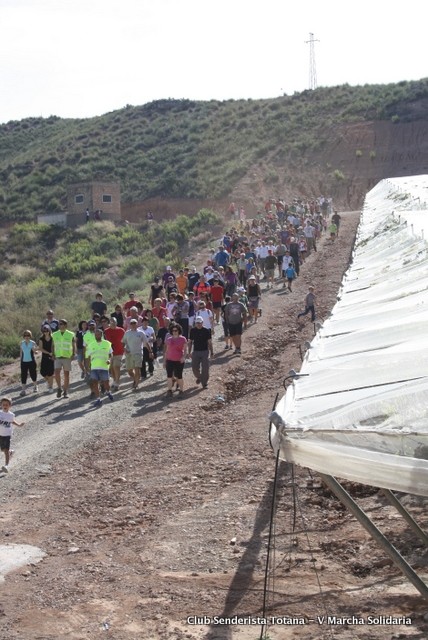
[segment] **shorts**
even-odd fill
[[[284,256],[280,255],[278,255],[277,258],[277,262],[280,267],[283,264]]]
[[[212,305],[214,309],[221,308],[221,303],[222,305],[221,301],[219,302],[212,302]]]
[[[82,349],[77,348],[76,353],[77,362],[82,363],[84,362],[84,356],[83,358],[84,351],[83,347]]]
[[[114,355],[110,357],[111,362],[111,366],[116,367],[120,367],[122,362],[123,355]]]
[[[266,269],[265,272],[265,274],[267,278],[274,277],[275,273],[275,270],[273,269]]]
[[[249,300],[248,308],[251,309],[257,309],[259,304],[259,298],[258,296],[256,297],[250,297]]]
[[[173,376],[177,379],[182,379],[183,375],[184,364],[179,361],[175,361],[167,360],[166,362],[166,366],[167,378],[172,378]]]
[[[11,436],[0,436],[0,449],[3,450],[9,450],[10,448],[10,444]]]
[[[64,369],[64,371],[69,372],[71,371],[71,358],[70,358],[58,357],[60,358],[55,358],[54,363],[54,369],[56,370],[60,369]]]
[[[102,369],[92,369],[90,373],[90,379],[93,380],[102,382],[109,381],[110,375],[108,370]]]
[[[229,333],[230,337],[238,335],[242,335],[242,320],[240,323],[234,324],[229,323],[228,325],[229,329]]]
[[[126,353],[125,359],[126,369],[129,370],[137,368],[141,368],[142,362],[142,354],[132,354],[128,353],[127,355]]]

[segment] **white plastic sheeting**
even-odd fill
[[[286,426],[281,429],[271,428],[271,440],[275,450],[279,449],[282,458],[323,473],[376,486],[428,496],[428,246],[424,239],[428,234],[428,175],[383,180],[367,195],[361,219],[351,265],[344,277],[338,299],[330,318],[320,321],[322,325],[306,354],[298,377],[290,386],[276,408]]]

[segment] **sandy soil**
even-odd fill
[[[88,390],[75,370],[69,400],[51,398],[40,385],[41,394],[18,399],[18,386],[10,389],[18,419],[28,423],[13,436],[16,453],[7,476],[0,477],[3,506],[1,517],[1,542],[37,545],[47,554],[41,563],[12,571],[0,586],[1,637],[5,640],[108,638],[119,640],[143,639],[164,640],[204,639],[255,640],[262,633],[257,619],[263,615],[264,581],[275,460],[268,441],[268,416],[290,367],[299,368],[299,348],[313,336],[313,324],[296,320],[309,284],[316,286],[319,318],[325,317],[335,302],[337,290],[348,262],[358,219],[357,213],[344,213],[340,239],[332,246],[326,237],[304,266],[291,295],[279,285],[262,295],[262,318],[244,333],[242,357],[230,355],[217,330],[214,342],[216,354],[207,391],[196,385],[188,365],[185,374],[186,399],[166,401],[164,371],[159,367],[138,394],[132,393],[127,377],[112,403],[105,399],[101,409],[94,409],[88,398]],[[277,504],[267,597],[268,635],[276,640],[336,638],[340,639],[428,638],[428,626],[423,620],[428,605],[340,503],[324,488],[315,473],[280,463]],[[425,580],[428,572],[425,548],[377,489],[347,483],[346,487]],[[422,527],[428,524],[425,500],[405,496],[403,501]],[[405,616],[411,624],[368,624],[370,616]],[[215,617],[245,617],[247,624],[215,624]],[[291,617],[302,619],[303,624],[281,624]],[[363,619],[364,625],[341,619],[352,616]],[[342,618],[330,626],[326,615]],[[293,482],[296,488],[295,509],[292,490]]]

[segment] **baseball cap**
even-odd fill
[[[195,319],[195,321],[196,323],[201,322],[203,323],[203,318],[201,316],[197,316]]]

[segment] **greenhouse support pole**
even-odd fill
[[[388,489],[382,489],[383,493],[388,500],[397,510],[404,518],[411,528],[419,538],[423,541],[426,546],[428,546],[428,537],[424,531],[420,527],[394,494]]]
[[[390,557],[394,563],[415,587],[424,599],[428,600],[428,586],[424,583],[413,569],[389,541],[385,537],[365,513],[334,477],[320,473],[320,477],[330,489],[351,512],[372,537]]]

